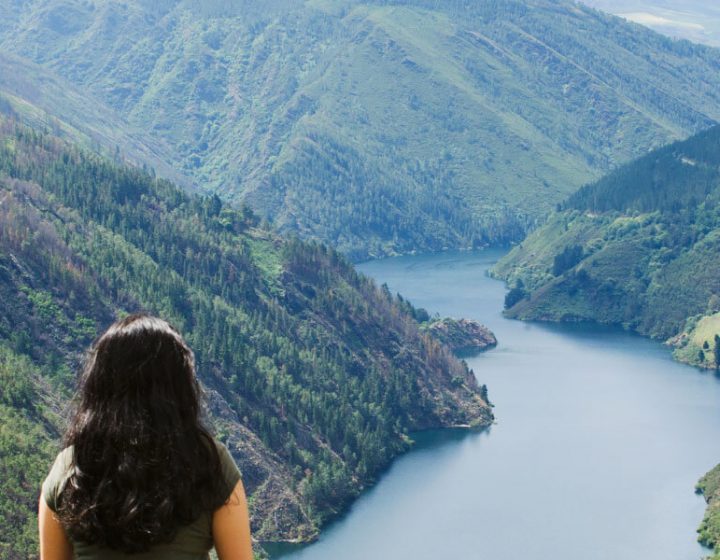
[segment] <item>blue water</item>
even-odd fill
[[[499,250],[386,259],[363,264],[359,269],[434,314],[479,319],[495,332],[500,342],[495,350],[466,359],[480,382],[487,384],[498,422],[483,434],[451,430],[421,434],[415,449],[397,460],[376,486],[362,496],[343,518],[329,526],[316,543],[302,547],[278,547],[271,550],[273,557],[285,560],[436,560],[440,559],[545,560],[697,560],[708,553],[696,543],[696,530],[704,511],[704,500],[693,492],[697,479],[720,461],[720,380],[713,374],[675,363],[665,346],[619,330],[586,325],[547,325],[506,320],[500,315],[505,291],[503,284],[487,277],[484,272],[503,254]]]

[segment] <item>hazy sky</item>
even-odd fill
[[[687,39],[720,47],[720,2],[716,0],[581,0],[583,3],[645,25],[670,36]]]

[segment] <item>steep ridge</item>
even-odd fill
[[[183,332],[196,352],[199,374],[208,395],[208,413],[219,438],[227,444],[240,465],[250,497],[254,535],[263,540],[307,540],[379,474],[394,457],[411,446],[410,431],[433,427],[488,424],[493,416],[472,373],[443,346],[421,332],[405,304],[360,275],[339,254],[320,245],[282,240],[258,225],[258,220],[250,211],[230,209],[217,198],[190,197],[173,185],[136,169],[122,166],[6,120],[0,121],[0,288],[0,419],[1,488],[0,513],[5,533],[0,549],[3,559],[33,556],[36,545],[33,514],[38,484],[56,447],[79,359],[96,334],[119,314],[143,309],[168,318]]]
[[[116,109],[130,124],[162,139],[173,149],[173,162],[204,188],[234,202],[245,202],[285,232],[327,241],[354,259],[391,253],[518,241],[553,205],[587,181],[658,146],[711,125],[720,118],[720,51],[673,40],[567,0],[496,0],[485,2],[280,0],[264,3],[262,13],[250,3],[175,1],[82,2],[78,0],[37,0],[19,4],[6,0],[0,4],[10,14],[0,28],[0,47],[51,69]]]

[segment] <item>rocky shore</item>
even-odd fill
[[[704,519],[698,531],[699,535],[699,541],[704,545],[713,549],[714,553],[708,560],[716,560],[720,559],[720,464],[701,479],[697,486],[697,491],[703,494],[708,505]]]
[[[426,331],[446,345],[455,352],[461,351],[484,350],[491,348],[497,345],[497,340],[494,334],[485,326],[474,320],[462,319],[443,318],[429,323]]]

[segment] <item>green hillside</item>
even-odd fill
[[[37,501],[40,485],[47,474],[47,466],[52,463],[57,450],[56,441],[60,437],[58,411],[60,403],[50,389],[47,379],[38,375],[36,366],[24,356],[19,355],[11,350],[5,342],[0,347],[0,524],[3,528],[3,537],[0,541],[0,558],[11,560],[19,560],[37,556]]]
[[[640,333],[665,340],[673,336],[679,358],[690,363],[715,367],[713,348],[715,334],[720,334],[720,323],[716,315],[720,309],[720,127],[715,127],[688,140],[667,146],[623,167],[573,195],[538,229],[496,266],[495,273],[519,288],[509,297],[507,314],[518,318],[550,320],[590,320],[623,325]]]
[[[714,338],[720,331],[720,259],[720,212],[720,127],[715,127],[688,140],[667,146],[623,167],[572,195],[542,227],[533,233],[496,266],[495,273],[519,288],[509,297],[507,313],[518,318],[552,320],[589,320],[622,325],[646,335],[665,340],[673,336],[677,357],[692,364],[715,368]]]
[[[121,158],[135,165],[149,167],[162,176],[186,187],[191,187],[192,181],[169,164],[172,159],[172,152],[165,142],[134,127],[117,114],[115,110],[104,104],[87,92],[76,87],[47,69],[39,66],[26,59],[0,52],[0,113],[9,116],[37,129],[45,129],[60,137],[116,159]]]
[[[63,415],[82,353],[100,330],[122,314],[143,309],[166,317],[184,333],[196,353],[200,376],[208,395],[208,410],[219,438],[227,444],[242,470],[250,500],[254,535],[261,540],[308,539],[375,478],[393,458],[410,446],[410,431],[433,427],[488,424],[493,416],[472,373],[443,346],[420,332],[409,305],[354,271],[341,255],[321,245],[282,240],[258,225],[258,219],[247,210],[232,210],[216,198],[190,197],[173,185],[132,168],[124,167],[7,120],[0,120],[0,299],[0,480],[0,513],[4,534],[0,544],[1,558],[28,558],[36,548],[34,511],[39,484],[57,448]]]
[[[684,42],[675,42],[641,27],[566,0],[496,0],[484,2],[274,0],[265,3],[176,1],[36,0],[22,3],[1,0],[0,50],[34,60],[110,106],[133,127],[169,145],[171,162],[203,188],[234,202],[244,202],[274,222],[280,231],[331,243],[354,259],[397,252],[515,241],[569,193],[612,168],[669,141],[683,138],[720,120],[720,51]]]

